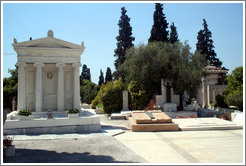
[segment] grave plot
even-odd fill
[[[129,121],[132,131],[179,131],[179,129],[178,124],[172,122],[172,120],[169,116],[164,113],[160,111],[133,111],[132,113],[132,117],[129,117]]]

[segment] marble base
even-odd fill
[[[163,104],[163,111],[166,112],[176,112],[177,110],[177,104],[173,103],[167,103]]]
[[[101,131],[100,118],[97,116],[93,116],[89,117],[69,118],[58,118],[48,119],[44,118],[28,120],[23,121],[15,120],[6,120],[3,130],[3,133],[7,135],[18,134],[57,134],[74,133],[95,132],[99,132]]]

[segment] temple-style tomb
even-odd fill
[[[49,30],[46,37],[34,40],[31,39],[28,41],[18,43],[15,38],[13,46],[18,55],[18,61],[15,66],[18,66],[18,102],[17,109],[19,110],[28,109],[35,112],[50,111],[63,111],[67,109],[74,108],[80,109],[80,96],[79,69],[81,65],[81,55],[84,51],[85,47],[83,41],[81,45],[74,44],[54,37],[52,30]]]

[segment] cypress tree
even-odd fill
[[[91,77],[90,68],[87,68],[87,75],[86,79],[90,81],[91,83]]]
[[[169,38],[170,42],[171,44],[172,42],[172,44],[178,41],[179,41],[178,38],[177,28],[175,26],[173,22],[172,21],[172,25],[170,27],[171,30],[170,35],[170,40]]]
[[[125,7],[122,7],[121,10],[121,15],[120,19],[118,23],[119,29],[119,35],[116,37],[117,41],[117,47],[114,51],[115,54],[113,55],[118,59],[116,59],[114,64],[116,69],[116,71],[114,74],[116,79],[120,77],[123,77],[124,79],[124,75],[123,71],[120,71],[120,67],[124,62],[126,58],[125,57],[126,50],[133,46],[133,43],[132,43],[135,39],[136,38],[132,37],[132,28],[130,25],[130,19],[126,14],[127,10],[126,12]]]
[[[151,35],[149,39],[149,42],[157,41],[168,42],[168,38],[169,32],[167,31],[168,25],[167,21],[166,20],[165,14],[163,12],[163,4],[157,3],[155,5],[155,11],[153,17],[154,24],[153,25],[151,31]]]
[[[80,78],[80,84],[82,84],[82,80],[85,79],[89,80],[90,82],[91,80],[91,76],[89,67],[88,69],[86,64],[84,64],[82,68],[82,70]]]
[[[81,79],[86,79],[87,77],[87,65],[85,63],[82,68],[81,77]]]
[[[203,25],[204,29],[199,31],[198,33],[197,40],[198,40],[196,45],[196,49],[206,56],[206,58],[212,66],[221,67],[222,63],[216,56],[217,56],[214,50],[213,40],[210,38],[212,38],[212,34],[211,31],[209,31],[207,23],[205,19],[203,19]]]
[[[107,81],[112,81],[112,73],[110,68],[108,66],[107,69],[105,79],[105,83],[109,82]]]
[[[100,86],[100,85],[104,84],[104,78],[102,70],[100,68],[100,73],[98,85]]]

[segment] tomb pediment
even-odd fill
[[[81,45],[74,44],[54,37],[53,32],[54,31],[49,30],[48,33],[47,37],[37,39],[33,40],[31,37],[29,41],[19,42],[17,42],[17,39],[14,39],[14,43],[12,45],[17,53],[18,55],[18,61],[21,61],[31,63],[37,62],[48,63],[79,63],[81,59],[81,55],[84,51],[85,47],[84,46],[84,42],[81,43]]]
[[[62,48],[63,49],[84,49],[83,43],[82,45],[80,45],[74,44],[63,40],[52,37],[46,37],[44,38],[33,40],[22,42],[17,43],[17,42],[13,44],[13,47],[16,48],[24,48],[28,49],[29,48],[33,49],[37,48],[37,49],[41,48],[54,49],[58,49]]]

